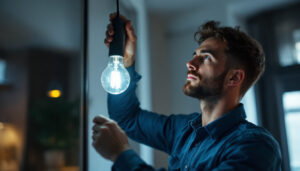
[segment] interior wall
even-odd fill
[[[171,105],[171,101],[169,98],[171,95],[170,85],[171,79],[171,62],[169,61],[168,52],[166,41],[165,22],[159,15],[152,14],[149,18],[149,31],[151,55],[151,77],[152,83],[151,81],[152,101],[152,110],[159,113],[170,114]],[[168,159],[168,155],[165,153],[158,150],[154,150],[153,158],[155,167],[158,168],[167,167]]]
[[[95,116],[100,114],[107,116],[107,105],[106,100],[107,94],[104,90],[101,85],[100,79],[101,73],[105,68],[107,64],[108,60],[108,48],[104,44],[105,35],[106,29],[107,24],[109,24],[109,14],[116,9],[114,7],[113,1],[97,0],[89,0],[88,13],[89,18],[88,21],[88,59],[88,105],[88,141],[88,167],[90,171],[99,170],[107,171],[111,169],[112,163],[107,160],[103,158],[96,152],[92,146],[92,129],[93,123],[92,121]]]

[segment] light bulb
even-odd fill
[[[108,93],[113,94],[120,94],[124,92],[128,87],[130,82],[130,77],[128,71],[125,69],[123,61],[124,52],[125,36],[125,25],[124,21],[120,18],[119,11],[119,4],[118,0],[117,1],[117,16],[112,21],[113,26],[114,30],[113,40],[110,44],[109,49],[109,61],[107,66],[103,72],[102,73],[101,78],[101,82],[103,87]]]
[[[109,61],[107,66],[103,72],[102,73],[101,78],[101,82],[103,87],[108,93],[113,94],[120,94],[124,92],[128,87],[130,82],[130,77],[128,72],[124,66],[123,61],[123,57],[119,55],[112,55],[109,57]]]

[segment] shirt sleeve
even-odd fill
[[[223,158],[222,156],[221,163],[212,171],[229,171],[233,170],[254,171],[281,171],[281,154],[279,149],[279,145],[269,138],[266,138],[251,136],[245,138],[245,136],[241,136],[235,143],[230,145],[224,153]]]
[[[117,121],[121,128],[125,131],[128,136],[136,141],[140,142],[163,151],[170,153],[174,139],[176,135],[176,128],[181,127],[180,124],[184,124],[185,115],[174,115],[168,116],[155,113],[144,110],[142,110],[135,91],[137,86],[137,82],[141,79],[141,76],[137,73],[135,71],[134,65],[127,69],[130,75],[131,81],[128,89],[124,93],[117,95],[108,94],[108,109],[109,115],[113,120]]]
[[[165,171],[165,169],[156,169],[146,164],[134,151],[130,149],[124,152],[117,158],[112,167],[112,171]]]

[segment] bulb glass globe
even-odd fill
[[[113,94],[120,94],[124,92],[128,87],[130,82],[130,77],[128,72],[124,66],[123,61],[123,57],[118,55],[113,55],[109,57],[109,62],[106,68],[105,69],[102,73],[101,78],[101,82],[103,87],[108,93]]]

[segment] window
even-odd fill
[[[1,27],[0,46],[0,171],[16,171],[66,170],[70,171],[87,170],[83,165],[85,160],[83,136],[85,132],[80,133],[83,128],[83,122],[80,116],[86,116],[81,110],[83,99],[82,87],[84,79],[83,74],[85,60],[82,52],[84,48],[81,39],[86,37],[82,35],[83,23],[83,9],[81,5],[84,0],[66,1],[46,1],[40,4],[38,0],[27,2],[1,1],[0,10],[0,23]]]
[[[281,20],[280,24],[277,25],[275,29],[276,37],[278,46],[279,64],[283,67],[300,64],[300,26],[298,22],[296,22],[289,20]]]
[[[294,31],[293,34],[294,40],[295,44],[294,42],[295,48],[294,46],[295,50],[295,55],[294,55],[298,64],[300,63],[300,29],[298,29]]]
[[[293,28],[289,25],[291,23],[283,23],[283,24],[277,27],[277,36],[279,48],[278,47],[279,53],[279,62],[281,66],[287,66],[291,65],[300,64],[300,28],[295,29]]]
[[[0,84],[5,82],[5,77],[6,65],[6,61],[4,59],[0,59]]]
[[[287,139],[288,143],[289,151],[290,164],[291,170],[295,171],[300,170],[300,145],[299,147],[300,141],[299,131],[300,129],[300,100],[299,102],[300,96],[300,91],[292,91],[290,92],[285,92],[282,97],[283,104],[284,110],[284,116],[286,128]]]

